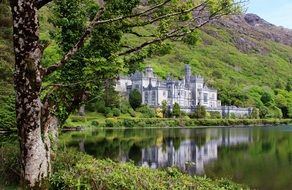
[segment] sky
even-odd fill
[[[292,29],[292,0],[249,0],[249,1],[246,6],[247,8],[247,13],[254,13],[256,14],[265,20],[275,25],[280,26],[281,26]]]

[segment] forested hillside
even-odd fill
[[[12,22],[10,10],[8,6],[6,1],[2,2],[4,3],[0,3],[0,124],[1,128],[11,128],[15,126],[15,120],[14,103],[15,99],[14,97],[13,80],[13,76],[14,60],[12,44]]]
[[[280,28],[266,22],[255,15],[241,15],[222,19],[212,23],[180,42],[165,41],[163,48],[156,52],[151,57],[146,58],[142,66],[149,64],[153,66],[155,71],[159,76],[164,77],[169,74],[175,77],[179,77],[183,76],[184,64],[190,64],[194,74],[202,75],[206,79],[208,84],[219,90],[219,97],[223,104],[228,105],[247,106],[255,106],[259,108],[261,117],[292,117],[292,42],[291,40],[292,32],[286,29]],[[7,0],[3,0],[0,4],[0,81],[1,85],[0,92],[0,128],[6,128],[13,127],[14,123],[14,118],[13,64],[14,60],[12,48],[12,25],[11,16]],[[52,38],[50,31],[57,32],[52,23],[52,16],[48,14],[47,7],[42,10],[40,22],[42,28],[41,33],[41,37],[44,42],[50,41],[48,48],[45,51],[45,58],[42,60],[43,64],[48,65],[53,63],[60,59],[61,50]],[[124,40],[130,41],[134,43],[140,42],[138,36],[133,34],[124,35]],[[151,25],[144,28],[136,28],[141,33],[147,33],[151,29]]]

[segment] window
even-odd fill
[[[168,98],[171,98],[172,92],[171,94],[171,90],[168,90]]]
[[[204,99],[204,103],[208,103],[208,93],[204,93],[203,95]]]
[[[163,91],[163,96],[166,96],[166,91]]]
[[[139,85],[136,84],[135,87],[135,89],[139,89]]]
[[[154,90],[152,93],[152,101],[155,102],[156,96],[155,97],[156,94]]]
[[[147,90],[144,94],[145,98],[144,96],[145,102],[146,103],[148,103],[148,94]]]

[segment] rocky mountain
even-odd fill
[[[268,22],[261,18],[257,15],[253,14],[247,14],[243,15],[232,16],[212,23],[215,25],[223,27],[233,35],[234,45],[244,52],[250,52],[256,50],[262,53],[265,53],[265,48],[264,50],[260,43],[256,43],[255,41],[266,41],[268,40],[290,46],[292,46],[292,30],[281,27],[276,26]]]

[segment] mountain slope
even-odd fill
[[[219,21],[214,21],[199,31],[199,40],[195,45],[191,45],[184,42],[169,42],[171,49],[168,54],[155,56],[151,58],[146,59],[145,63],[153,66],[156,73],[162,77],[166,77],[169,73],[176,77],[182,77],[184,73],[184,64],[190,64],[194,74],[202,75],[208,84],[219,90],[219,97],[223,104],[229,105],[246,106],[255,106],[259,108],[263,117],[292,117],[292,92],[288,92],[290,85],[292,87],[292,80],[288,81],[292,76],[292,31],[288,29],[277,27],[252,14],[246,14],[224,18]],[[13,126],[15,117],[14,109],[13,70],[13,61],[14,63],[12,44],[12,24],[10,12],[8,4],[8,0],[4,0],[0,5],[0,81],[1,85],[0,92],[0,128]],[[48,31],[53,29],[48,20],[49,16],[47,8],[43,8],[41,12],[40,23],[42,27],[41,34],[42,39],[49,40],[50,36]],[[46,49],[45,54],[44,63],[49,62],[56,62],[60,57],[58,50],[57,44],[54,43]],[[132,38],[130,40],[139,43],[139,39]]]
[[[240,106],[255,106],[259,107],[264,105],[260,100],[260,96],[265,92],[275,96],[275,88],[285,90],[289,79],[292,75],[292,31],[287,29],[277,27],[252,14],[247,14],[225,18],[210,24],[202,29],[199,42],[195,45],[188,45],[182,42],[169,42],[173,48],[170,54],[155,57],[147,60],[146,63],[153,66],[158,75],[164,77],[169,73],[177,77],[183,76],[184,64],[190,64],[194,73],[204,76],[209,84],[218,89],[220,98],[224,104],[234,104]],[[252,91],[259,91],[253,95]],[[287,96],[292,96],[287,91]]]

